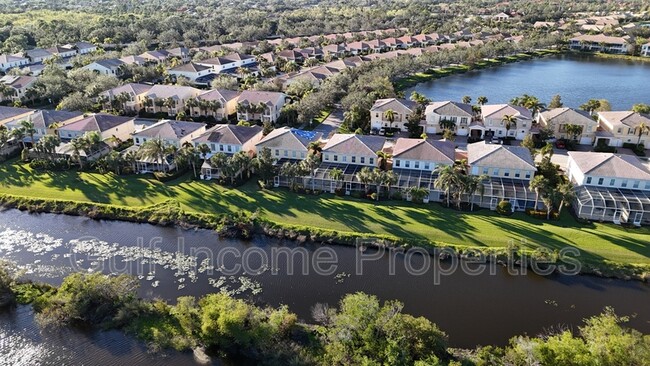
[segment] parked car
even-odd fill
[[[557,140],[555,143],[556,148],[561,149],[565,149],[566,147],[565,141],[563,140]]]

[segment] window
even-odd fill
[[[531,178],[531,174],[530,172],[526,172],[525,177],[526,179],[530,179]]]
[[[406,160],[408,161],[405,161],[405,167],[408,168],[410,167],[410,161]]]
[[[430,163],[426,162],[424,165],[424,169],[426,170],[430,170]]]
[[[516,170],[514,174],[514,177],[519,178],[520,176],[520,171],[518,170]]]
[[[288,157],[288,151],[286,150],[284,150],[284,155],[283,153],[284,157]]]
[[[347,162],[347,156],[344,155],[342,158],[342,162]]]
[[[420,167],[419,161],[415,161],[414,163],[414,167],[415,169],[419,169]]]
[[[609,184],[610,186],[614,186],[615,184],[616,179],[611,179]]]
[[[305,152],[301,152],[300,156],[303,160],[305,157]]]
[[[227,151],[230,152],[232,152],[232,148],[231,145],[228,145],[227,147]]]
[[[627,180],[623,180],[621,184],[621,187],[626,188],[628,184],[628,181]]]
[[[325,161],[329,161],[329,155],[325,155],[324,158]]]
[[[292,158],[296,158],[297,154],[296,156],[296,151],[292,151]]]
[[[351,158],[351,162],[354,163],[356,163],[356,156],[352,156]]]
[[[221,144],[219,144],[219,149],[222,153],[224,150],[224,146]]]
[[[401,161],[400,160],[396,160],[395,162],[395,166],[397,167],[401,167],[400,166]]]
[[[645,189],[650,189],[650,181],[649,181],[645,183]]]
[[[493,171],[493,175],[498,176],[499,174],[499,168],[494,168]]]
[[[279,151],[277,148],[275,151],[275,156],[279,156]]]
[[[487,174],[485,175],[489,174],[489,169],[486,167],[483,168],[483,173],[481,174]]]
[[[633,188],[637,189],[638,187],[639,189],[640,181],[634,181],[633,186]]]
[[[140,143],[139,139],[137,136],[135,139],[135,143],[138,144]]]
[[[591,184],[592,181],[592,177],[587,177],[586,184]]]
[[[601,185],[604,183],[604,178],[599,178],[598,181],[599,182],[596,184]]]
[[[504,170],[504,177],[509,177],[510,175],[510,174],[509,170]]]
[[[369,164],[373,165],[374,163],[374,158],[369,158]]]
[[[360,157],[360,162],[361,164],[365,164],[365,157]]]
[[[333,158],[333,159],[336,163],[338,160],[338,155],[334,155]]]
[[[467,123],[467,119],[468,118],[464,117],[460,119],[461,123],[461,124],[465,124]]]

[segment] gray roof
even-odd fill
[[[374,103],[370,110],[373,111],[379,111],[384,112],[390,109],[393,109],[401,107],[402,109],[407,110],[412,113],[416,105],[416,103],[412,101],[404,99],[392,98],[388,98],[384,99],[377,99]]]
[[[606,112],[599,112],[598,115],[612,124],[613,126],[624,125],[628,127],[635,128],[641,123],[643,122],[647,125],[650,125],[650,117],[642,114],[631,111],[608,111]]]
[[[49,128],[52,124],[66,121],[83,115],[83,113],[77,111],[53,110],[37,110],[27,116],[15,119],[7,123],[8,126],[18,125],[23,120],[27,120],[33,123],[35,128],[40,129]]]
[[[256,146],[258,146],[258,150],[264,147],[284,148],[290,150],[306,150],[310,142],[318,141],[322,137],[322,133],[318,133],[311,131],[307,131],[285,127],[275,129],[261,140]]]
[[[112,97],[113,96],[118,95],[125,92],[128,94],[133,96],[142,94],[148,92],[152,87],[151,85],[135,83],[127,83],[129,84],[122,85],[108,90],[101,93]]]
[[[93,131],[102,132],[114,128],[133,120],[135,118],[118,116],[100,113],[98,114],[94,114],[74,122],[67,124],[60,129],[65,130],[89,132]]]
[[[26,58],[22,56],[10,55],[9,55],[4,54],[0,55],[0,63],[5,63],[19,61],[23,61],[27,60]]]
[[[383,148],[386,140],[384,137],[367,135],[345,134],[334,134],[323,148],[323,152],[329,152],[345,154],[360,155],[376,155],[377,151],[381,151]]]
[[[208,91],[197,96],[197,99],[204,100],[210,100],[229,101],[238,97],[240,93],[236,91],[224,89],[218,90],[220,89],[214,89],[209,91]]]
[[[244,90],[240,95],[238,99],[238,103],[249,104],[256,104],[263,103],[267,105],[275,105],[279,100],[283,100],[287,97],[284,93],[274,92],[260,91]]]
[[[537,170],[529,150],[520,146],[506,146],[498,144],[488,144],[483,141],[467,145],[468,159],[468,165],[477,165],[498,168],[532,170]]]
[[[108,59],[98,60],[93,63],[95,63],[106,68],[111,69],[116,69],[120,66],[124,64],[125,64],[122,60],[114,58],[112,59]]]
[[[650,180],[650,167],[646,164],[642,163],[638,157],[630,155],[623,155],[608,153],[584,152],[573,151],[568,153],[577,167],[583,174],[601,177],[606,177],[643,180]]]
[[[471,104],[460,103],[452,101],[442,101],[440,102],[435,102],[431,103],[426,107],[425,114],[434,113],[439,115],[450,116],[466,116],[470,118],[474,116]]]
[[[207,70],[211,69],[211,67],[191,62],[189,62],[189,63],[181,65],[177,67],[170,69],[170,71],[191,72],[198,72]]]
[[[444,140],[428,140],[409,138],[398,138],[393,148],[393,158],[426,161],[432,161],[438,163],[454,164],[455,159],[455,146],[453,142]]]
[[[0,106],[0,120],[5,120],[11,118],[28,113],[34,111],[33,109],[21,108],[12,107],[6,106]]]
[[[596,123],[588,112],[580,110],[569,108],[553,108],[555,109],[548,110],[541,113],[541,117],[544,121],[548,123],[569,124],[575,124],[579,122],[586,124],[596,124]]]
[[[532,113],[527,109],[523,107],[514,105],[506,104],[498,104],[494,105],[485,105],[481,106],[481,111],[483,118],[502,119],[504,115],[509,115],[514,116],[517,118],[532,119]]]
[[[206,126],[204,123],[200,123],[184,121],[167,120],[163,120],[136,133],[133,136],[167,139],[179,139],[191,134],[196,131]]]
[[[194,139],[194,143],[218,143],[234,145],[243,145],[261,132],[262,132],[263,128],[259,126],[243,126],[231,125],[218,125],[208,130],[198,138]]]

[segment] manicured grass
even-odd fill
[[[558,222],[545,222],[520,214],[503,217],[487,210],[470,214],[444,208],[438,204],[421,205],[400,201],[375,202],[325,194],[318,196],[299,195],[280,189],[263,191],[252,181],[237,189],[229,189],[212,182],[194,181],[187,176],[165,184],[139,176],[117,177],[112,174],[65,172],[34,172],[26,165],[15,163],[0,164],[0,193],[43,198],[98,202],[118,205],[143,206],[174,199],[187,211],[217,214],[259,210],[263,217],[274,222],[350,232],[393,235],[398,237],[461,245],[484,247],[506,247],[510,242],[532,250],[541,245],[554,249],[573,246],[581,251],[584,259],[592,263],[612,262],[650,265],[649,228],[629,229],[614,225],[596,223],[580,224],[566,212]]]
[[[312,121],[311,125],[307,125],[304,130],[312,130],[319,125],[331,114],[332,110],[328,108],[321,111],[318,116],[314,117]]]

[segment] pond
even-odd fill
[[[453,100],[460,101],[464,95],[472,96],[472,103],[476,103],[478,96],[486,96],[491,104],[507,103],[514,97],[526,94],[538,97],[541,102],[548,104],[553,95],[560,94],[565,106],[577,108],[590,99],[608,99],[613,110],[629,110],[633,104],[642,103],[650,104],[650,62],[599,58],[592,55],[567,55],[556,55],[458,74],[419,84],[405,91],[405,95],[409,96],[414,89],[435,101]]]
[[[344,294],[361,291],[376,295],[383,300],[396,299],[404,302],[404,312],[430,319],[448,334],[452,346],[470,348],[485,344],[505,345],[512,336],[523,334],[535,335],[556,327],[581,325],[582,319],[599,313],[607,306],[613,306],[620,315],[634,315],[630,325],[646,333],[650,332],[650,286],[640,282],[606,279],[588,276],[513,274],[499,264],[490,265],[483,273],[471,275],[458,270],[447,276],[436,270],[450,265],[422,255],[394,255],[367,248],[363,251],[354,247],[295,243],[259,236],[250,241],[220,239],[215,233],[204,230],[189,230],[123,222],[99,221],[80,217],[46,214],[30,214],[14,210],[0,212],[0,257],[14,261],[27,270],[28,277],[58,285],[63,276],[74,271],[135,274],[140,278],[140,296],[159,297],[172,301],[179,296],[188,295],[201,296],[210,292],[224,291],[259,304],[277,306],[284,303],[303,320],[311,322],[311,309],[317,302],[335,305]],[[142,345],[116,332],[82,334],[67,331],[63,334],[44,335],[36,331],[32,320],[26,307],[20,307],[17,315],[3,315],[0,319],[0,332],[22,341],[0,345],[20,351],[22,342],[30,345],[46,364],[77,353],[97,355],[92,363],[112,364],[133,358],[134,365],[151,359]],[[192,360],[191,354],[173,354],[165,359],[170,363],[183,364]],[[272,261],[281,250],[289,250],[292,257],[277,255],[278,261]],[[428,270],[417,273],[429,260],[434,264]],[[318,265],[317,258],[327,260]]]

